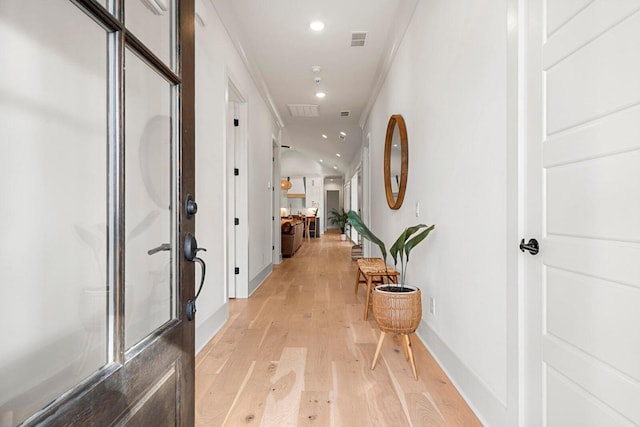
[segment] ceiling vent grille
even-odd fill
[[[351,35],[351,47],[363,47],[365,44],[367,33],[368,32],[352,32]]]
[[[344,110],[346,111],[341,111],[340,114],[341,117],[349,117],[350,115],[350,111],[348,111]]]
[[[292,117],[319,117],[319,105],[297,104],[288,104],[287,106]]]

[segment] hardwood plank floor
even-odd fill
[[[196,359],[196,425],[209,427],[254,425],[259,426],[381,426],[386,427],[409,426],[477,426],[481,424],[417,337],[411,336],[419,379],[414,381],[410,365],[405,359],[399,338],[388,337],[385,341],[375,370],[369,370],[375,351],[379,331],[371,315],[367,322],[362,319],[365,289],[361,286],[356,296],[354,289],[356,267],[350,256],[351,243],[339,241],[339,234],[328,233],[318,239],[305,240],[299,251],[274,269],[273,273],[248,300],[230,300],[230,319],[220,332],[205,346]]]

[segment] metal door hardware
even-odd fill
[[[185,204],[184,209],[185,207],[185,214],[188,219],[190,218],[197,213],[198,207],[197,203],[194,200],[192,195],[188,194],[186,197]]]
[[[527,244],[525,244],[525,242],[524,238],[523,238],[520,243],[520,249],[523,253],[526,249],[531,255],[535,255],[538,254],[539,250],[539,245],[537,240],[533,238],[529,240]]]
[[[195,317],[196,309],[196,301],[202,290],[204,284],[206,273],[206,264],[202,259],[196,256],[198,251],[206,251],[206,248],[198,248],[196,238],[190,233],[186,233],[184,245],[184,255],[187,260],[198,263],[201,267],[202,271],[201,279],[198,290],[193,299],[189,300],[186,307],[186,315],[188,320],[191,321]]]
[[[164,243],[159,246],[148,250],[148,255],[153,255],[161,251],[170,251],[171,249],[171,244],[167,243]]]

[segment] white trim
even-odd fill
[[[416,334],[426,347],[464,399],[483,425],[488,426],[513,426],[509,423],[506,405],[498,397],[470,368],[466,366],[426,322],[422,320]]]
[[[208,318],[196,327],[195,350],[196,355],[200,352],[211,339],[216,335],[229,319],[229,305],[227,301],[215,312]]]
[[[280,190],[281,172],[280,159],[281,151],[280,146],[281,130],[279,130],[277,137],[272,134],[272,142],[273,146],[272,150],[274,158],[272,165],[272,199],[273,203],[272,210],[272,214],[274,219],[272,222],[272,244],[273,248],[272,253],[272,264],[281,264],[281,244],[280,221],[281,195]]]
[[[522,369],[522,358],[524,354],[522,343],[523,324],[522,297],[521,257],[517,247],[520,236],[523,235],[521,215],[523,211],[522,201],[520,156],[523,152],[524,139],[522,135],[524,127],[524,91],[523,42],[526,25],[524,20],[525,0],[507,0],[507,68],[506,73],[507,79],[506,156],[506,248],[506,323],[506,421],[509,426],[523,425],[522,415],[524,402],[521,388],[523,384]]]
[[[248,287],[249,289],[248,296],[250,296],[263,284],[265,280],[269,277],[273,270],[273,264],[269,264],[251,280]]]
[[[224,225],[225,271],[224,275],[225,291],[225,297],[229,298],[229,285],[231,281],[233,265],[231,265],[232,256],[229,246],[232,232],[236,232],[235,247],[235,253],[240,254],[234,265],[240,268],[240,273],[236,278],[235,295],[230,296],[237,298],[247,298],[249,281],[248,276],[249,267],[248,252],[248,173],[248,107],[247,98],[243,92],[238,88],[230,70],[226,69],[225,74],[226,84],[225,91],[224,140],[225,169],[224,176],[224,187],[225,191],[224,206]],[[228,117],[229,105],[232,101],[237,107],[236,117],[241,121],[237,131],[239,142],[235,143],[235,161],[231,165],[229,135],[227,134],[228,124],[234,118]],[[240,220],[240,226],[233,226],[232,209],[229,188],[233,179],[237,179],[235,190],[236,210],[235,214]],[[240,170],[240,176],[234,178],[233,171],[234,166]],[[232,99],[231,91],[235,93],[236,99]]]

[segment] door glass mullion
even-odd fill
[[[181,155],[182,151],[179,120],[180,116],[180,85],[174,84],[171,88],[171,138],[172,142],[170,175],[171,173],[171,195],[172,205],[177,208],[172,209],[171,232],[172,238],[175,243],[172,247],[172,255],[171,274],[173,285],[171,289],[171,318],[177,318],[179,314],[178,308],[180,283],[179,264],[182,259],[182,255],[179,250],[182,246],[180,239],[180,224],[181,212],[180,195],[182,190],[180,186],[180,177],[178,173],[178,165],[182,165],[182,160]]]
[[[124,131],[123,127],[124,117],[124,79],[123,72],[124,50],[124,31],[118,31],[110,34],[109,41],[109,101],[108,112],[109,134],[109,190],[109,242],[110,254],[108,268],[111,293],[109,301],[108,342],[108,361],[119,363],[124,363],[124,273],[123,268],[124,238],[124,216],[123,212],[124,196]]]

